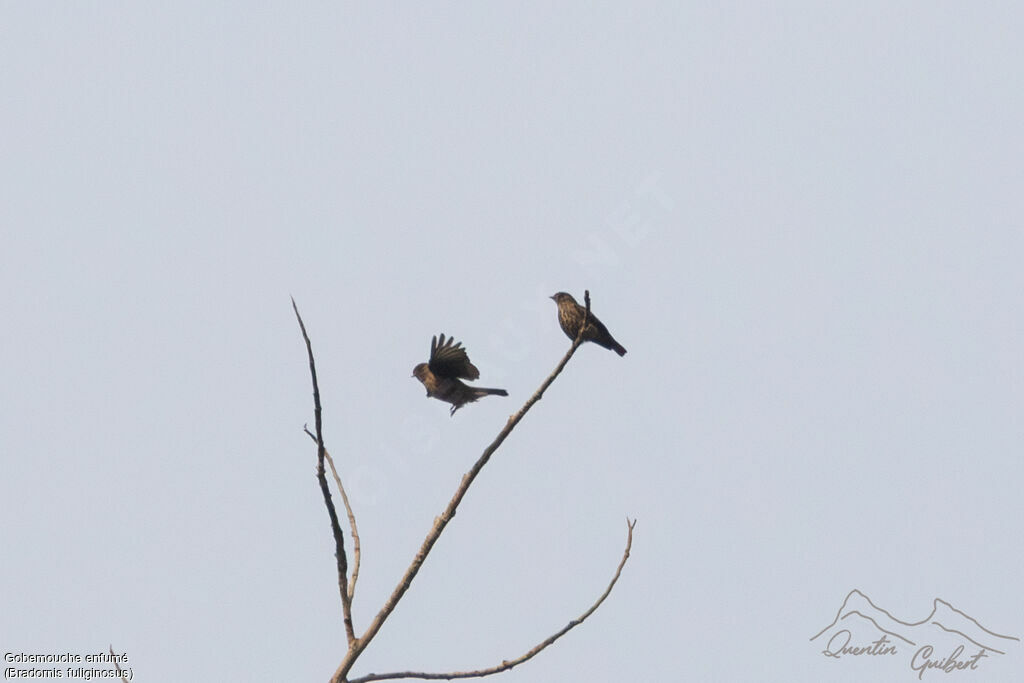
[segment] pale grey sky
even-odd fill
[[[361,632],[394,585],[464,472],[567,349],[549,294],[591,290],[595,311],[630,353],[585,347],[485,469],[400,607],[352,672],[486,668],[525,651],[584,610],[606,586],[623,549],[626,516],[638,519],[631,561],[611,597],[589,621],[502,681],[915,681],[909,656],[826,658],[809,638],[829,624],[854,587],[903,622],[924,620],[939,597],[997,633],[1024,638],[1022,458],[1024,143],[1024,10],[1011,3],[433,3],[3,3],[0,7],[0,282],[3,292],[0,518],[0,649],[10,653],[127,651],[138,680],[326,681],[345,647],[329,527],[315,479],[308,366],[288,297],[297,298],[318,355],[327,442],[351,490],[365,550],[354,615]],[[486,386],[504,386],[510,395],[467,406],[453,417],[409,375],[439,331],[463,341]],[[954,677],[972,683],[1024,678],[1021,643]]]

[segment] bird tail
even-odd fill
[[[609,335],[608,335],[606,339],[594,339],[595,343],[607,349],[615,351],[620,357],[625,355],[627,353],[626,349]]]
[[[508,396],[507,390],[501,389],[493,388],[473,387],[478,397],[489,395]]]

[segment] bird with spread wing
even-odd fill
[[[443,332],[438,339],[437,335],[432,338],[429,362],[416,365],[413,370],[413,374],[426,388],[428,396],[453,404],[449,414],[453,415],[459,408],[484,396],[490,395],[507,396],[507,391],[500,389],[475,387],[465,384],[461,379],[474,380],[479,378],[480,372],[470,361],[465,349],[451,337],[446,340]]]

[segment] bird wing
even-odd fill
[[[460,343],[455,343],[453,338],[446,339],[443,333],[438,339],[437,335],[432,339],[429,366],[431,372],[441,377],[475,380],[479,378],[479,370],[471,363],[465,350]]]

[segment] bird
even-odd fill
[[[460,379],[475,380],[479,378],[480,372],[470,361],[465,349],[451,337],[446,340],[444,333],[432,338],[430,357],[428,363],[419,363],[414,367],[412,376],[417,378],[426,388],[426,395],[452,404],[450,412],[451,417],[462,406],[487,395],[507,396],[508,392],[503,389],[475,387],[463,383]]]
[[[586,313],[586,309],[578,304],[570,294],[563,292],[559,292],[549,297],[556,302],[558,311],[558,321],[565,334],[574,341],[579,333],[582,322]],[[582,341],[591,341],[609,350],[613,350],[620,356],[624,356],[627,352],[625,348],[615,340],[601,321],[591,312],[587,319],[587,324],[582,336]]]

